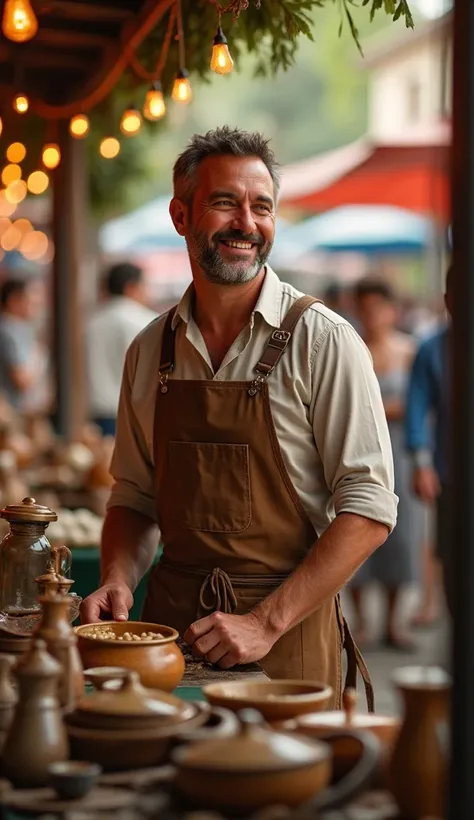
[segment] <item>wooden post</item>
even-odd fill
[[[53,226],[55,246],[55,256],[53,274],[53,312],[54,334],[53,346],[57,392],[55,423],[57,433],[67,440],[72,440],[85,418],[85,393],[82,314],[82,300],[80,284],[81,262],[85,257],[86,243],[84,223],[87,204],[84,147],[82,141],[72,139],[69,134],[67,121],[60,121],[58,128],[58,140],[62,156],[60,164],[54,173]]]
[[[453,671],[454,677],[451,756],[451,786],[448,816],[450,820],[472,820],[474,816],[474,700],[472,688],[474,677],[474,229],[474,0],[456,0],[454,18],[453,109],[453,149],[452,154],[453,200],[454,315],[453,328],[453,454],[454,506],[452,526],[453,539],[448,548],[453,551],[455,588],[454,601]]]

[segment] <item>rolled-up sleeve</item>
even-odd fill
[[[390,438],[379,386],[368,350],[354,329],[348,324],[332,325],[317,341],[312,352],[313,394],[311,408],[315,441],[322,460],[326,482],[332,494],[336,514],[348,512],[360,515],[384,524],[391,530],[395,527],[398,500],[394,492],[394,472]]]
[[[137,363],[138,347],[135,341],[129,349],[126,358],[123,375],[118,412],[115,446],[110,469],[114,482],[107,507],[122,506],[128,507],[147,516],[152,520],[156,520],[154,477],[153,467],[143,433],[133,407],[132,400],[133,381]]]

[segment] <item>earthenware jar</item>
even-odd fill
[[[69,597],[55,592],[38,598],[42,608],[42,618],[35,632],[35,636],[44,640],[48,651],[61,665],[61,671],[59,687],[59,698],[62,707],[67,710],[72,710],[77,700],[82,697],[84,689],[84,680],[82,664],[77,646],[77,638],[69,622]]]
[[[10,524],[10,530],[0,543],[0,611],[15,614],[25,614],[38,611],[40,607],[37,601],[37,586],[34,580],[46,572],[51,556],[51,547],[45,533],[49,523],[57,520],[57,514],[47,507],[37,504],[35,499],[27,497],[19,504],[8,506],[1,511],[0,516]],[[63,550],[61,555],[65,573],[70,569],[70,552]]]
[[[447,725],[451,679],[443,669],[435,667],[406,667],[396,671],[392,680],[402,696],[404,704],[404,719],[391,759],[389,772],[391,789],[405,820],[416,820],[421,817],[441,818],[445,816],[446,798],[447,763],[440,739]]]
[[[14,668],[19,690],[19,698],[2,753],[2,775],[18,787],[31,788],[42,786],[48,782],[50,763],[68,760],[69,752],[66,730],[63,724],[61,710],[57,693],[61,669],[59,663],[47,653],[45,641],[38,639],[32,641],[31,649]]]

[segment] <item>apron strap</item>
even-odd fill
[[[298,321],[309,306],[313,304],[322,301],[314,297],[306,295],[301,297],[295,302],[287,313],[278,329],[274,330],[260,359],[255,368],[256,371],[266,377],[273,371],[287,347],[290,341],[293,332]]]
[[[169,310],[164,326],[162,343],[160,365],[159,369],[160,375],[171,372],[174,367],[174,331],[172,327],[173,319],[177,309],[177,305]]]
[[[343,617],[344,629],[344,647],[347,658],[347,668],[345,684],[345,689],[352,688],[357,690],[357,673],[359,672],[363,681],[365,690],[367,705],[369,713],[375,712],[375,702],[374,691],[369,671],[361,653],[353,637],[347,622]]]

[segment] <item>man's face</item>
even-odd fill
[[[275,203],[273,181],[264,163],[256,157],[215,156],[207,158],[198,169],[196,187],[192,203],[188,208],[181,232],[185,237],[190,257],[209,281],[218,284],[241,284],[253,280],[264,265],[270,253],[274,240],[275,218]]]

